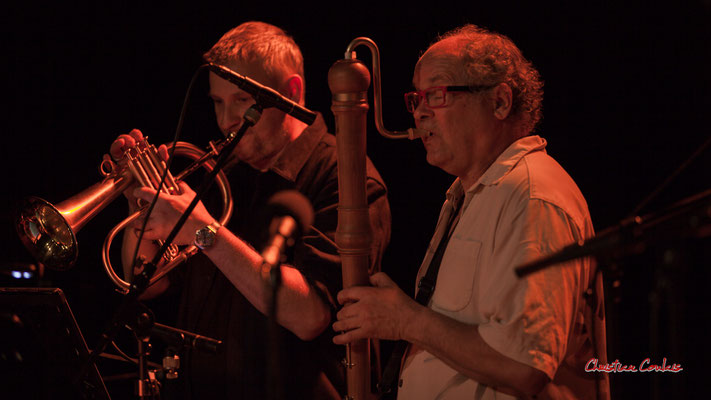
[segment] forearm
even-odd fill
[[[454,369],[478,382],[494,387],[498,390],[514,394],[520,397],[532,396],[540,392],[549,379],[543,372],[507,357],[493,349],[484,341],[479,333],[477,325],[466,324],[424,307],[419,307],[402,333],[404,339],[425,350],[437,357]]]
[[[239,238],[224,227],[218,230],[215,244],[203,251],[217,267],[255,308],[267,316],[271,295],[271,289],[261,272],[262,260],[261,255]],[[321,298],[309,284],[298,269],[284,264],[281,268],[281,285],[277,295],[277,322],[303,340],[313,339],[327,327],[330,321],[330,309]]]

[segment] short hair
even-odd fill
[[[528,133],[532,132],[542,117],[543,82],[538,71],[534,68],[531,62],[526,59],[518,48],[508,37],[471,24],[467,24],[441,35],[436,42],[444,40],[454,40],[456,45],[454,46],[457,59],[463,63],[464,70],[462,78],[466,79],[468,84],[483,85],[496,85],[500,83],[506,83],[512,88],[512,107],[511,114]]]
[[[241,24],[224,34],[212,48],[203,55],[205,62],[228,65],[232,62],[239,62],[262,65],[273,86],[279,85],[282,78],[297,72],[304,79],[303,57],[299,48],[293,39],[282,29],[267,23],[255,21],[250,21]]]

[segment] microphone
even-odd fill
[[[278,192],[272,196],[268,202],[268,208],[271,215],[273,215],[270,226],[270,239],[261,254],[265,263],[271,267],[275,267],[279,265],[281,256],[286,248],[293,244],[294,240],[313,224],[313,209],[308,199],[302,194],[294,190],[286,190]]]
[[[265,108],[274,107],[309,125],[313,123],[316,118],[316,113],[283,96],[277,91],[269,87],[263,85],[224,66],[212,63],[208,63],[208,68],[214,73],[224,79],[234,84],[244,91],[252,95],[258,104]]]
[[[175,328],[157,323],[155,323],[151,330],[151,334],[161,337],[164,340],[172,344],[181,346],[212,354],[219,354],[222,348],[222,341]]]

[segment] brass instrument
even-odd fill
[[[382,120],[379,50],[371,39],[360,37],[355,39],[348,45],[344,59],[338,61],[329,69],[328,80],[332,95],[332,108],[336,121],[339,196],[338,219],[336,242],[341,256],[344,288],[369,285],[368,268],[372,240],[366,191],[366,116],[369,108],[367,94],[370,83],[370,74],[367,67],[356,58],[355,47],[365,45],[371,50],[373,63],[375,122],[378,131],[387,138],[408,138],[412,140],[425,134],[422,130],[411,128],[403,132],[391,132],[385,129]],[[348,400],[359,400],[374,397],[371,392],[369,340],[363,339],[350,344],[347,349],[346,364]]]
[[[50,268],[60,270],[66,270],[72,267],[78,257],[78,247],[75,235],[84,225],[115,199],[134,182],[157,190],[162,176],[166,168],[166,163],[159,156],[154,146],[148,143],[146,138],[134,147],[128,150],[124,156],[126,163],[119,166],[106,156],[100,167],[100,171],[105,179],[55,206],[43,199],[36,197],[31,197],[23,201],[18,213],[16,228],[21,240],[36,260]],[[168,171],[161,192],[179,195],[178,182],[201,166],[209,171],[215,166],[214,158],[219,152],[235,135],[230,136],[220,143],[210,142],[209,151],[202,151],[197,146],[184,142],[177,142],[173,155],[186,157],[195,160],[187,169],[174,177]],[[104,267],[108,276],[121,291],[128,292],[130,284],[119,277],[113,269],[109,257],[111,243],[116,234],[142,215],[145,209],[141,209],[128,217],[110,231],[104,243],[102,255]],[[233,205],[230,187],[225,174],[221,172],[216,177],[223,202],[222,215],[219,222],[224,225],[231,217]],[[152,284],[189,257],[197,252],[196,246],[191,245],[179,252],[175,247],[168,262],[151,280]]]

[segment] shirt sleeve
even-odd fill
[[[483,339],[493,348],[507,357],[541,370],[553,379],[557,369],[564,358],[571,329],[578,316],[577,312],[587,261],[576,260],[552,266],[522,278],[515,276],[514,269],[518,266],[556,251],[578,239],[581,233],[572,220],[561,208],[542,200],[525,198],[503,212],[495,234],[496,246],[493,265],[483,268],[479,275],[478,301],[487,322],[479,324],[479,331]]]

